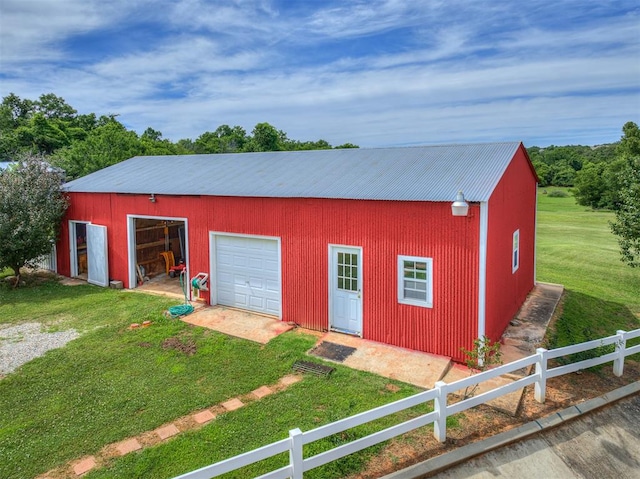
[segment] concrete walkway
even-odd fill
[[[381,343],[366,340],[353,336],[332,332],[328,332],[323,335],[318,343],[325,341],[356,348],[355,352],[340,363],[351,368],[371,372],[381,376],[415,385],[427,389],[433,388],[436,382],[441,379],[450,368],[452,363],[450,358],[397,347]]]
[[[277,336],[294,328],[294,325],[281,321],[275,318],[228,307],[218,305],[198,308],[194,313],[181,318],[184,322],[214,330],[229,335],[265,344]]]
[[[564,290],[563,286],[549,283],[537,283],[521,308],[503,334],[501,341],[502,364],[506,364],[534,354],[543,341],[547,328]],[[521,389],[488,402],[490,406],[512,415],[516,415],[525,389]],[[530,374],[531,367],[513,372],[509,375],[504,375],[478,385],[475,396],[507,384]],[[470,375],[469,369],[462,365],[455,364],[447,373],[443,380],[448,384],[465,378]]]
[[[546,417],[431,459],[384,477],[384,479],[413,479],[431,477],[442,479],[492,479],[498,477],[526,479],[582,479],[586,478],[609,479],[640,478],[640,382],[635,382],[605,395],[589,400]]]

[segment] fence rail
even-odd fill
[[[263,475],[259,479],[301,479],[305,472],[426,425],[434,424],[434,437],[441,442],[446,441],[446,419],[450,416],[518,390],[531,384],[535,385],[534,395],[536,400],[542,404],[545,400],[547,379],[613,361],[613,372],[617,377],[623,374],[625,358],[640,352],[640,344],[627,348],[627,341],[640,337],[640,328],[629,332],[617,331],[616,335],[571,346],[549,350],[542,348],[536,349],[536,354],[448,384],[438,380],[433,389],[405,398],[305,432],[295,429],[289,431],[289,437],[271,444],[179,476],[174,479],[207,479],[235,470],[288,451],[290,460],[288,465]],[[433,401],[433,411],[411,419],[307,458],[303,457],[303,449],[305,445],[395,413]],[[536,367],[533,373],[513,382],[452,404],[448,404],[448,395],[464,389],[532,365]],[[548,360],[583,352],[601,349],[603,354],[592,358],[548,369]],[[611,346],[615,349],[609,352]]]

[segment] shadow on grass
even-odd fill
[[[70,286],[64,285],[56,278],[50,275],[36,274],[27,273],[22,275],[22,285],[16,288],[10,282],[4,281],[0,281],[0,305],[7,304],[17,304],[23,302],[35,303],[48,301],[52,295],[57,299],[71,299],[90,294],[100,294],[101,288],[88,284],[84,285]]]
[[[69,327],[82,329],[105,325],[112,325],[136,322],[141,323],[146,320],[155,321],[161,319],[163,311],[176,301],[149,295],[134,295],[129,292],[109,289],[91,285],[66,286],[53,279],[45,279],[40,281],[29,282],[24,286],[14,289],[5,284],[0,285],[0,324],[9,324],[27,321],[36,321],[59,327]]]
[[[547,333],[547,347],[553,349],[598,339],[616,334],[617,330],[629,331],[640,328],[640,320],[626,305],[605,300],[570,290],[566,290],[563,305],[562,313]],[[614,345],[610,346],[575,354],[567,357],[567,362],[573,362],[599,356],[605,353],[613,351]],[[628,342],[628,347],[640,343],[640,337]],[[635,355],[631,358],[635,360],[640,360],[640,355]]]

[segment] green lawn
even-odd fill
[[[572,196],[564,198],[551,197],[540,192],[538,207],[537,274],[538,281],[558,283],[565,285],[566,295],[563,313],[556,325],[555,331],[549,335],[549,346],[558,347],[613,334],[618,329],[634,329],[640,327],[640,269],[627,266],[621,262],[616,237],[610,232],[609,223],[615,218],[611,211],[595,211],[577,204]]]
[[[0,286],[0,323],[43,322],[53,329],[62,330],[72,327],[84,332],[81,337],[30,362],[0,381],[0,478],[29,478],[80,457],[97,452],[105,445],[148,431],[192,411],[211,406],[269,384],[290,373],[294,360],[304,357],[316,340],[312,336],[293,332],[282,335],[264,346],[164,318],[161,312],[173,302],[153,296],[86,286],[67,287],[51,282],[39,286],[15,290]],[[329,379],[305,376],[303,381],[234,412],[223,415],[199,431],[187,433],[169,442],[117,460],[87,477],[125,477],[166,478],[221,460],[285,437],[290,429],[297,427],[307,430],[416,393],[419,389],[370,374],[339,367]],[[309,477],[338,477],[357,470],[378,448],[372,449],[317,470]],[[312,447],[317,451],[380,429],[389,419],[319,442]],[[163,340],[174,337],[197,346],[196,354],[189,356],[175,350],[162,349]],[[285,464],[286,457],[279,457],[258,468],[237,472],[233,477],[247,477]],[[129,330],[129,323],[150,320],[155,323],[149,328]]]

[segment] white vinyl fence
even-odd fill
[[[57,265],[56,244],[52,244],[52,249],[50,253],[42,256],[35,261],[35,266],[39,269],[51,271],[55,273],[57,270]]]
[[[623,374],[624,361],[626,357],[640,352],[640,344],[632,347],[627,347],[627,340],[640,337],[640,328],[630,332],[618,331],[616,335],[571,346],[551,350],[537,349],[536,354],[469,377],[449,384],[440,381],[435,384],[435,388],[303,433],[297,428],[290,431],[287,438],[234,457],[179,476],[174,479],[208,479],[243,467],[282,453],[289,452],[289,465],[260,476],[260,479],[301,479],[305,472],[366,448],[426,425],[434,424],[434,437],[441,442],[446,441],[446,418],[452,415],[533,384],[535,388],[535,399],[542,404],[545,400],[546,384],[547,379],[613,361],[613,372],[617,377]],[[433,400],[433,411],[308,458],[303,458],[303,446],[355,427]],[[508,384],[452,404],[448,404],[448,395],[502,375],[507,374],[535,364],[534,373]],[[602,350],[602,354],[596,357],[548,369],[548,360],[591,350]]]

